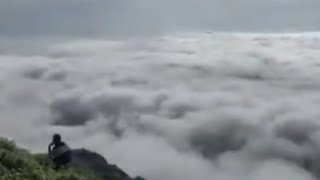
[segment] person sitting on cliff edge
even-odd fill
[[[51,159],[54,164],[56,169],[59,169],[63,167],[66,167],[71,163],[72,159],[72,155],[71,150],[67,144],[61,140],[61,136],[58,134],[54,134],[52,138],[52,142],[49,144],[48,149],[49,158]]]

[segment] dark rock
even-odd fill
[[[140,177],[132,178],[125,172],[115,165],[111,164],[109,164],[107,160],[102,156],[94,152],[89,151],[85,149],[77,149],[72,151],[73,157],[73,162],[71,163],[71,167],[74,167],[86,169],[90,170],[103,179],[108,180],[145,180],[144,178]]]

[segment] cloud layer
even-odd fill
[[[45,151],[51,135],[58,131],[72,147],[86,147],[103,154],[109,161],[117,164],[133,175],[141,175],[151,180],[192,180],[196,179],[243,180],[291,179],[302,180],[312,180],[319,172],[319,144],[319,130],[320,80],[319,57],[320,38],[318,34],[221,34],[188,33],[122,41],[100,40],[91,39],[53,43],[41,47],[41,52],[24,55],[14,51],[1,51],[0,62],[0,108],[0,135],[15,138],[18,143],[36,152]]]

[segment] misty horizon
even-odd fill
[[[134,1],[124,0],[117,1],[107,0],[94,0],[90,1],[84,0],[79,1],[69,0],[65,1],[59,0],[55,1],[47,0],[28,0],[24,1],[16,0],[2,0],[0,3],[0,36],[8,37],[63,36],[114,37],[138,36],[154,34],[163,34],[172,32],[187,31],[208,31],[219,32],[223,31],[232,32],[293,32],[316,31],[320,31],[320,23],[318,19],[320,3],[312,0],[301,1],[291,0],[267,1],[245,0],[240,2],[232,0],[225,1],[217,0],[180,0],[170,1],[138,0]]]

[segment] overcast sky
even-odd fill
[[[69,36],[72,35],[91,36],[102,35],[126,35],[141,34],[179,30],[201,30],[224,31],[316,31],[320,29],[319,14],[320,1],[314,0],[163,0],[159,1],[153,0],[0,0],[0,36],[63,35]]]

